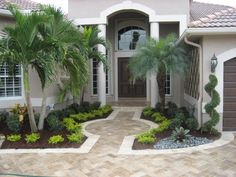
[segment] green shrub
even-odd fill
[[[83,141],[84,135],[80,132],[76,132],[78,133],[72,133],[71,135],[67,135],[67,137],[70,142],[81,143]]]
[[[53,135],[55,136],[50,137],[48,141],[49,144],[58,144],[64,142],[64,137],[63,139],[62,135]]]
[[[95,115],[91,113],[78,113],[80,114],[76,114],[70,115],[70,117],[76,120],[81,122],[86,121],[90,119],[95,117]]]
[[[167,114],[169,118],[174,118],[177,113],[178,109],[178,107],[175,103],[171,102],[168,102],[167,105],[168,109],[167,110]]]
[[[83,113],[91,111],[90,110],[90,103],[88,102],[84,102],[80,104],[82,105],[79,106],[79,112]]]
[[[198,120],[196,118],[192,117],[193,118],[188,118],[185,122],[186,128],[190,130],[190,131],[197,130],[199,125]]]
[[[61,121],[60,121],[58,117],[52,114],[53,115],[49,115],[46,119],[47,123],[49,127],[49,130],[52,131],[61,131],[63,129],[63,125]]]
[[[33,143],[37,142],[40,138],[40,134],[38,133],[31,133],[33,134],[26,135],[25,140],[27,143]]]
[[[70,118],[64,118],[63,121],[64,126],[66,127],[67,131],[72,132],[80,132],[82,127],[81,124],[77,123],[74,119]]]
[[[177,112],[178,113],[183,113],[185,117],[190,117],[190,114],[187,108],[185,107],[180,107]]]
[[[176,128],[180,128],[182,125],[182,121],[180,119],[176,119],[176,118],[172,120],[171,119],[170,128],[172,130],[174,130]]]
[[[159,133],[164,132],[164,131],[169,129],[170,123],[172,121],[168,120],[164,120],[159,126],[159,127],[151,129],[150,132],[155,135],[155,134]]]
[[[104,105],[106,106],[102,106],[99,110],[100,110],[104,113],[102,114],[106,114],[112,111],[112,106],[110,105]]]
[[[53,115],[54,116],[58,118],[59,119],[60,119],[64,118],[65,114],[64,110],[54,110],[50,112],[47,117],[49,117]]]
[[[158,112],[162,112],[162,105],[159,101],[158,103],[156,103],[155,107],[155,111]]]
[[[174,119],[172,120],[170,125],[170,129],[175,130],[173,129],[180,128],[181,126],[184,127],[185,127],[185,123],[186,119],[184,113],[177,113]]]
[[[205,88],[205,90],[211,98],[211,100],[210,102],[206,104],[204,108],[211,118],[209,121],[205,122],[202,128],[202,131],[207,132],[214,133],[218,131],[214,128],[218,123],[220,119],[220,115],[219,114],[215,108],[220,104],[220,98],[219,94],[215,89],[215,88],[218,84],[218,81],[216,76],[212,74],[210,75],[209,76],[209,81],[204,88]]]
[[[95,102],[90,105],[90,109],[91,111],[94,110],[98,110],[100,108],[101,102]]]
[[[13,114],[9,116],[6,120],[6,122],[8,129],[16,133],[20,131],[21,129],[21,124],[19,120],[19,116],[15,114]]]
[[[13,135],[8,135],[6,139],[11,142],[16,142],[21,140],[21,135],[19,134],[11,134]]]
[[[164,121],[165,120],[167,120],[166,117],[163,116],[159,113],[154,113],[153,115],[152,113],[152,118],[153,118],[155,122],[160,123]]]
[[[0,112],[0,122],[5,122],[8,117],[9,117],[9,113],[8,112],[4,110],[5,111]]]
[[[143,133],[139,135],[136,137],[139,143],[146,144],[154,143],[156,139],[154,134],[150,132],[147,132]]]
[[[72,114],[76,114],[79,113],[80,109],[80,108],[79,104],[75,103],[71,104],[68,108],[73,109],[75,113]]]
[[[91,113],[96,117],[103,117],[103,112],[100,110],[93,110]]]
[[[186,130],[182,127],[178,128],[176,128],[172,133],[172,135],[171,135],[174,140],[178,142],[183,142],[190,137],[189,133],[190,131],[186,129]]]
[[[153,113],[154,113],[152,108],[150,107],[146,107],[145,109],[144,107],[143,114],[145,117],[151,117]]]
[[[69,107],[67,109],[66,107],[63,111],[64,116],[62,117],[68,117],[73,114],[77,114],[77,112],[73,109],[75,108]]]

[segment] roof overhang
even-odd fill
[[[178,41],[180,42],[181,41],[185,38],[183,37],[198,36],[215,35],[232,35],[236,34],[236,27],[219,27],[215,28],[190,28],[186,29],[179,39]]]
[[[12,15],[10,11],[6,9],[0,9],[0,15],[5,16],[12,17]],[[20,10],[21,12],[26,14],[31,12],[31,10]]]

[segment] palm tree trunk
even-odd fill
[[[44,122],[46,115],[47,103],[46,105],[47,99],[47,89],[45,88],[44,87],[43,92],[42,102],[40,116],[39,120],[38,127],[39,130],[43,130],[44,126]]]
[[[85,91],[83,90],[86,88],[82,88],[81,97],[80,101],[80,105],[82,105],[84,102],[84,95]]]
[[[38,131],[35,120],[33,110],[31,99],[30,92],[29,76],[29,72],[28,67],[25,67],[23,73],[23,79],[24,83],[25,95],[26,100],[27,108],[29,119],[30,127],[32,132],[36,132]]]
[[[158,84],[159,92],[160,99],[161,105],[161,111],[164,112],[165,106],[165,88],[166,76],[166,72],[164,71],[165,72],[161,72],[157,73],[156,79]]]

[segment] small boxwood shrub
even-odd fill
[[[146,144],[154,143],[156,139],[154,134],[150,132],[147,132],[143,133],[139,135],[136,137],[139,143]]]
[[[151,117],[154,112],[152,108],[150,107],[146,107],[145,109],[144,107],[143,114],[145,117]]]
[[[8,112],[4,110],[5,111],[0,112],[0,122],[5,122],[8,117],[9,117],[9,113]]]
[[[90,110],[90,103],[88,102],[84,102],[80,104],[79,108],[79,112],[83,113],[91,111]]]
[[[185,122],[186,128],[190,130],[191,131],[197,130],[199,125],[198,120],[196,118],[192,117],[193,118],[188,118]]]
[[[171,121],[170,128],[170,129],[175,130],[173,129],[180,128],[181,126],[184,127],[185,127],[185,123],[186,119],[185,114],[181,112],[180,112],[176,114],[175,118]]]
[[[155,109],[156,112],[161,112],[162,110],[162,105],[159,101],[157,104],[156,102]]]
[[[50,115],[46,118],[47,123],[49,127],[49,130],[52,131],[61,131],[63,129],[63,125],[62,123],[56,115],[52,114]]]
[[[168,109],[167,110],[167,114],[169,118],[174,118],[176,115],[178,110],[178,106],[174,103],[172,102],[168,102],[167,105]]]
[[[19,134],[11,134],[13,135],[8,135],[6,139],[8,140],[6,141],[15,142],[22,140],[21,139],[21,135]]]
[[[77,133],[73,133],[69,135],[67,135],[68,140],[71,142],[77,143],[81,143],[83,141],[84,135],[80,132],[75,132]]]
[[[6,120],[6,123],[9,130],[16,133],[20,131],[21,129],[21,124],[19,120],[19,116],[15,114],[10,115]]]
[[[64,137],[63,139],[62,135],[53,135],[55,136],[50,137],[48,141],[49,144],[58,144],[64,142]]]
[[[91,112],[92,110],[96,110],[99,109],[99,108],[101,104],[100,102],[95,102],[91,104],[90,107]]]
[[[26,135],[25,138],[26,143],[33,143],[37,142],[40,138],[40,134],[38,133],[31,133],[33,134]]]
[[[186,118],[191,116],[190,115],[190,114],[187,108],[185,107],[182,107],[178,108],[177,114],[178,113],[183,113]]]

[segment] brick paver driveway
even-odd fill
[[[86,128],[86,130],[94,134],[102,135],[99,140],[88,154],[12,154],[0,155],[0,172],[16,173],[20,173],[36,175],[61,176],[66,177],[163,177],[161,176],[177,177],[181,176],[184,177],[194,176],[201,177],[213,177],[217,176],[222,177],[236,177],[236,140],[230,144],[214,149],[197,152],[190,154],[185,153],[177,154],[141,156],[119,155],[117,153],[124,137],[124,136],[138,133],[149,128],[149,126],[136,120],[132,120],[134,112],[129,112],[119,112],[114,120],[109,120],[90,124]]]

